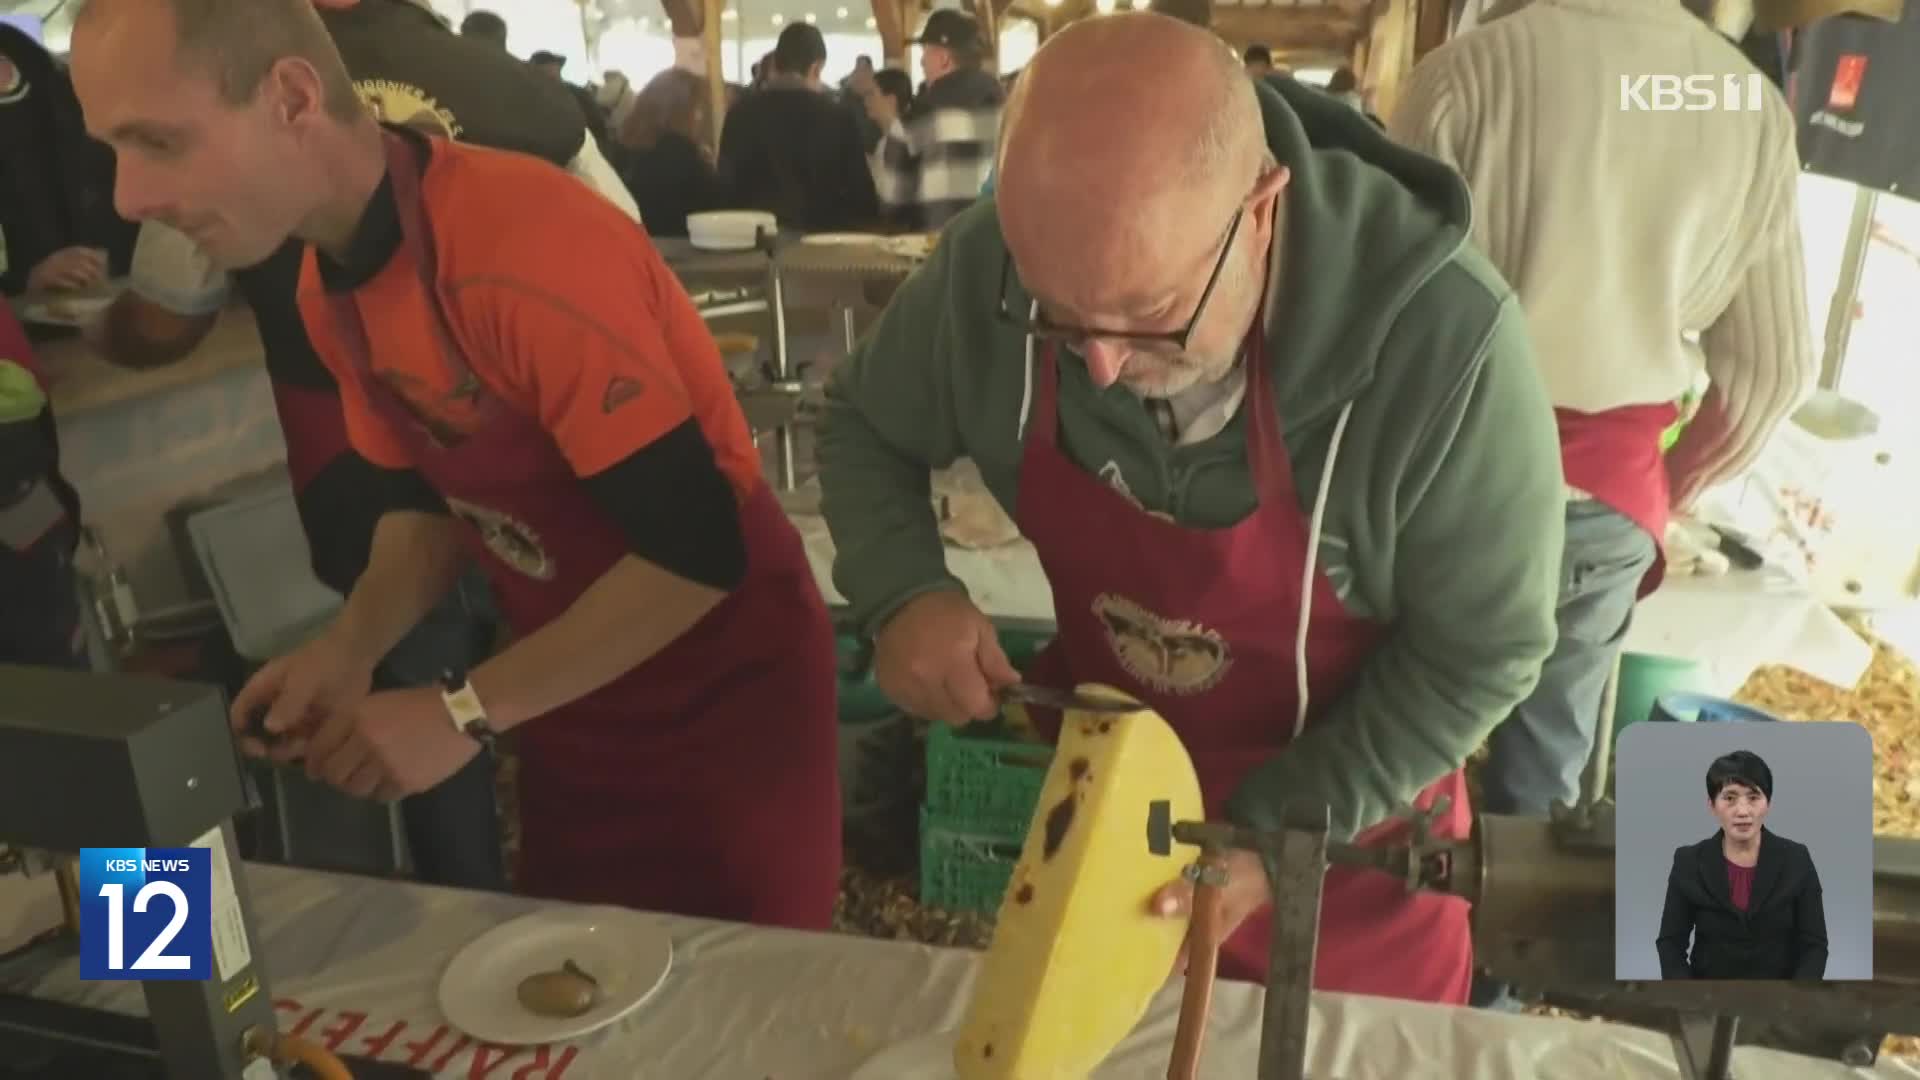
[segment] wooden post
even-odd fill
[[[1427,53],[1445,43],[1450,34],[1453,13],[1451,0],[1418,0],[1418,21],[1414,47],[1413,61],[1416,65]]]
[[[726,0],[702,0],[703,17],[702,36],[704,47],[707,80],[710,97],[711,147],[717,158],[726,112],[726,83],[722,53],[724,46],[722,33],[723,21],[722,16]]]
[[[1415,0],[1376,0],[1368,50],[1369,68],[1363,81],[1371,85],[1373,111],[1383,118],[1389,117],[1396,102],[1402,80],[1411,66],[1414,34],[1412,6]]]
[[[725,0],[662,0],[682,65],[692,70],[691,53],[697,50],[708,85],[712,148],[717,153],[725,109],[725,82],[722,58],[721,18]]]
[[[903,3],[899,0],[870,0],[877,32],[881,39],[883,48],[883,66],[905,69],[906,65],[906,53]]]

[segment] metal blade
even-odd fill
[[[1099,699],[1076,693],[1021,683],[1003,688],[999,694],[1002,703],[1019,703],[1064,710],[1068,709],[1111,714],[1124,714],[1145,711],[1146,707],[1137,703]]]

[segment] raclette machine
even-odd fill
[[[167,1075],[208,1080],[273,1080],[280,1072],[261,1052],[277,1022],[251,930],[254,916],[231,820],[250,805],[222,694],[216,687],[137,676],[0,665],[0,843],[10,850],[17,870],[54,866],[71,932],[77,932],[78,898],[72,856],[85,847],[204,847],[212,851],[213,978],[207,981],[148,981],[142,988]]]

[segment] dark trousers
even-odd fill
[[[1558,639],[1535,690],[1489,737],[1489,756],[1480,773],[1484,813],[1547,818],[1555,802],[1578,803],[1584,771],[1598,738],[1611,737],[1612,718],[1601,715],[1607,682],[1630,626],[1640,581],[1657,554],[1652,536],[1630,520],[1599,501],[1569,502],[1557,612]],[[1471,1000],[1477,1006],[1506,1010],[1515,1006],[1504,985],[1476,975]]]
[[[401,815],[417,878],[429,884],[504,892],[508,886],[495,791],[495,761],[484,751],[434,789],[401,800]],[[483,580],[471,573],[385,658],[375,674],[375,690],[436,685],[447,669],[467,670],[488,656],[498,624]]]

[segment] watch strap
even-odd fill
[[[464,672],[450,669],[442,674],[441,694],[451,722],[456,730],[474,739],[489,751],[494,748],[496,734],[490,726],[487,713],[484,705]]]

